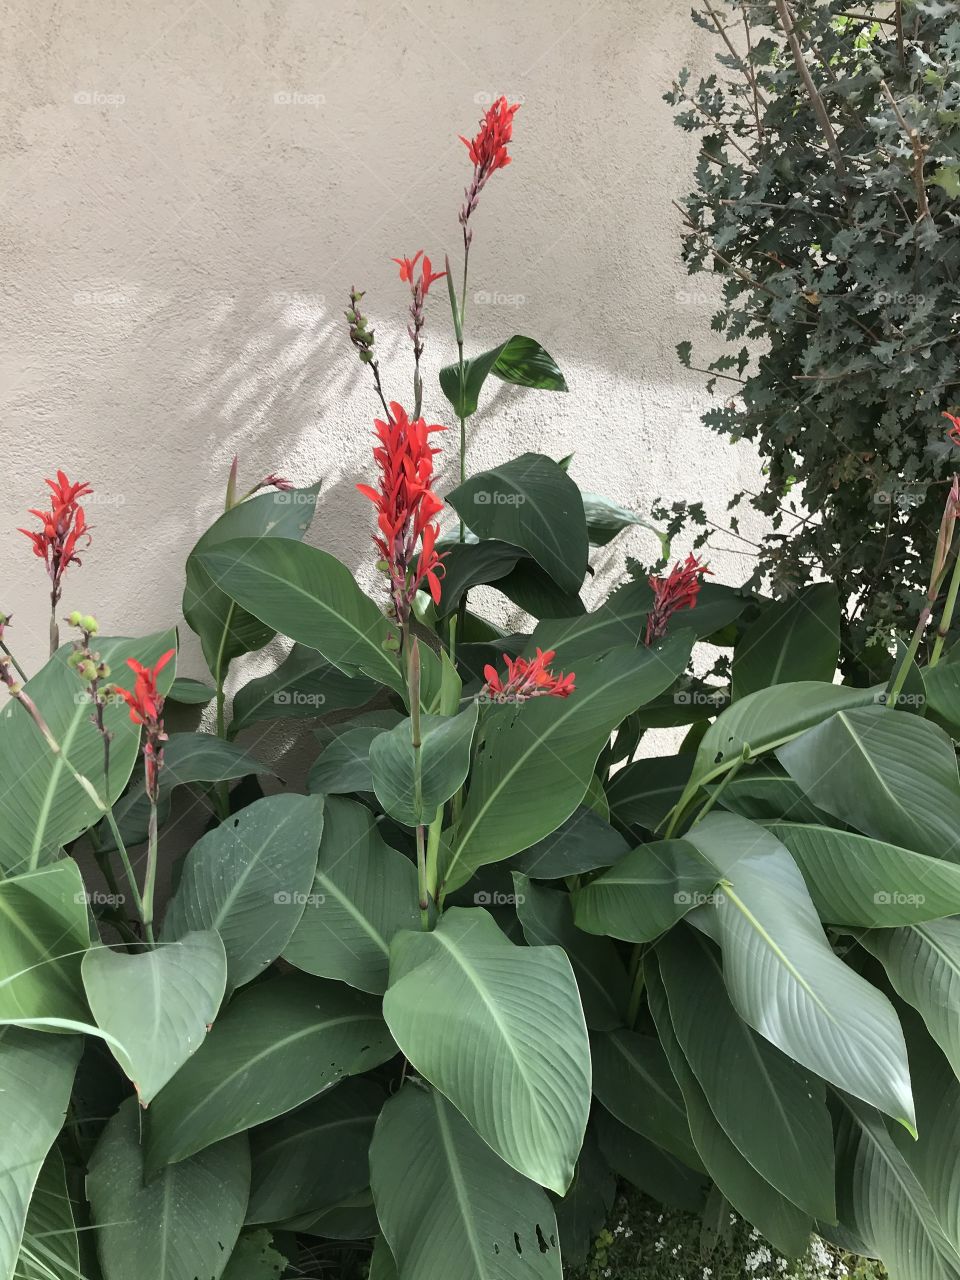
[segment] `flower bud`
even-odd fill
[[[84,658],[77,668],[78,673],[85,681],[92,681],[98,679],[98,669],[95,663],[89,659]]]
[[[67,662],[68,666],[75,670],[79,668],[80,664],[86,660],[84,653],[80,650],[74,650],[67,656]]]
[[[98,678],[101,680],[105,680],[109,678],[111,674],[111,669],[109,665],[101,662],[98,668]]]
[[[67,616],[67,621],[70,626],[77,627],[81,626],[82,616],[78,611],[73,611]]]
[[[81,620],[80,625],[84,631],[92,635],[98,633],[99,627],[95,618],[90,615],[84,615]]]

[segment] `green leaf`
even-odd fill
[[[373,779],[369,756],[371,746],[384,732],[382,725],[369,725],[348,729],[339,735],[319,755],[311,768],[308,779],[308,790],[313,794],[326,795],[373,791]]]
[[[769,603],[753,623],[747,627],[735,646],[732,669],[732,695],[735,700],[751,693],[773,686],[800,680],[832,682],[839,657],[840,606],[836,588],[832,583],[816,583],[802,589],[789,599]]]
[[[862,1101],[840,1094],[841,1109],[837,1130],[837,1187],[839,1216],[864,1242],[868,1248],[882,1258],[892,1280],[956,1280],[960,1275],[960,1257],[949,1241],[922,1186],[894,1142],[881,1115]]]
[[[835,1222],[833,1132],[822,1083],[757,1034],[738,1015],[725,988],[719,955],[707,939],[694,931],[673,931],[658,945],[657,954],[673,1027],[681,1050],[720,1126],[742,1155],[782,1195],[806,1213],[827,1222]]]
[[[684,1056],[675,1032],[666,992],[654,954],[650,952],[644,961],[644,977],[650,1010],[673,1073],[682,1091],[692,1138],[705,1167],[723,1194],[737,1210],[783,1253],[796,1258],[806,1252],[811,1226],[810,1218],[784,1197],[760,1175],[742,1155],[728,1136],[712,1111],[696,1076]]]
[[[166,943],[154,950],[130,955],[99,946],[83,956],[82,974],[87,997],[98,1025],[123,1045],[123,1049],[110,1047],[120,1065],[134,1085],[144,1108],[200,1046],[217,1013],[226,988],[227,960],[222,941],[216,932],[188,933],[180,942]]]
[[[939,166],[927,180],[931,184],[940,186],[952,199],[960,198],[960,165],[954,164],[947,164]]]
[[[31,1199],[15,1274],[18,1280],[78,1280],[81,1274],[78,1236],[62,1158],[57,1148],[53,1146],[44,1162]]]
[[[927,715],[954,737],[960,736],[960,662],[950,660],[941,662],[936,666],[923,668],[920,673],[923,683],[927,709]]]
[[[513,874],[517,914],[528,946],[557,945],[565,951],[571,963],[580,993],[586,1023],[591,1029],[604,1030],[624,1025],[629,998],[629,984],[626,970],[610,939],[593,937],[575,927],[570,895],[563,891],[538,885],[516,870]]]
[[[203,1044],[156,1097],[148,1113],[146,1157],[149,1172],[198,1152],[224,1138],[284,1113],[316,1096],[340,1079],[375,1067],[396,1053],[374,1000],[336,985],[300,975],[285,975],[260,982],[236,995],[214,1025]]]
[[[840,960],[829,945],[801,875],[787,850],[768,831],[735,815],[712,812],[689,831],[686,837],[723,874],[720,899],[713,909],[719,923],[725,981],[736,1010],[749,1025],[803,1066],[913,1128],[915,1119],[903,1033],[888,999]]]
[[[383,1108],[371,1148],[371,1180],[378,1216],[401,1280],[559,1280],[562,1274],[554,1211],[543,1190],[502,1163],[464,1119],[439,1093],[409,1084]]]
[[[705,733],[696,754],[693,770],[684,794],[686,798],[692,797],[701,786],[721,776],[742,758],[746,747],[753,757],[781,746],[843,709],[864,707],[873,703],[877,696],[876,690],[861,690],[818,682],[806,681],[776,686],[747,695],[723,711]]]
[[[199,783],[225,782],[255,774],[273,774],[272,770],[239,746],[211,734],[187,733],[170,734],[164,749],[164,762],[161,774],[161,786],[169,791],[178,786]]]
[[[140,1120],[135,1099],[128,1099],[106,1126],[90,1161],[86,1183],[103,1280],[199,1280],[220,1280],[242,1227],[250,1183],[249,1147],[246,1136],[239,1134],[167,1168],[145,1182],[144,1151],[139,1138]]]
[[[607,794],[612,813],[625,826],[639,825],[653,832],[659,828],[682,795],[691,775],[694,759],[693,754],[681,754],[676,756],[645,758],[628,764],[614,775],[607,787]]]
[[[605,1108],[627,1127],[675,1155],[691,1168],[699,1168],[699,1157],[691,1139],[684,1102],[659,1040],[653,1036],[625,1029],[592,1036],[591,1044],[594,1075],[594,1093]]]
[[[403,694],[406,685],[395,656],[384,647],[396,632],[378,606],[359,589],[350,571],[334,557],[318,549],[284,539],[245,539],[227,542],[196,557],[220,589],[264,623],[266,627],[320,652],[327,660],[348,675],[364,675]]]
[[[463,377],[461,381],[459,362],[442,368],[439,377],[441,387],[457,417],[466,418],[476,412],[480,393],[487,378],[491,373],[504,381],[536,389],[563,391],[568,389],[562,374],[550,355],[534,340],[517,334],[506,342],[476,357],[464,361]]]
[[[278,667],[267,675],[247,683],[235,695],[230,730],[231,736],[253,724],[275,719],[297,719],[321,716],[341,709],[358,707],[369,701],[379,689],[375,682],[364,677],[345,674],[315,650],[296,643],[290,653]]]
[[[716,790],[721,807],[755,821],[808,822],[818,824],[829,821],[829,817],[811,803],[797,783],[768,758],[762,758],[726,781],[708,788],[712,794]]]
[[[629,846],[620,834],[590,808],[580,807],[554,831],[544,838],[511,858],[510,867],[527,875],[546,880],[563,878],[612,865],[625,854]]]
[[[558,947],[515,947],[501,932],[490,915],[481,909],[448,909],[433,933],[399,933],[391,946],[391,984],[384,999],[384,1015],[396,1041],[413,1066],[453,1102],[487,1143],[513,1168],[562,1195],[570,1183],[586,1125],[590,1093],[589,1046],[576,982],[567,956]]]
[[[960,913],[960,867],[852,832],[818,825],[769,821],[765,826],[790,852],[802,872],[821,919],[832,924],[884,928],[912,924]]]
[[[12,699],[0,711],[0,776],[4,780],[0,798],[0,872],[10,873],[31,868],[54,857],[100,818],[102,809],[70,773],[62,757],[54,755],[30,715]],[[74,647],[65,644],[23,688],[36,704],[72,767],[109,803],[115,802],[125,788],[140,751],[140,729],[131,723],[128,707],[118,698],[110,699],[104,713],[105,728],[111,733],[109,794],[104,787],[104,745],[92,718],[92,707],[77,675],[66,663]],[[130,657],[152,666],[166,650],[177,647],[176,634],[173,630],[139,639],[97,638],[97,650],[112,669],[111,681],[130,691],[135,677],[125,662]],[[161,673],[157,686],[165,694],[175,676],[172,662]]]
[[[259,799],[203,836],[186,857],[176,895],[168,907],[162,931],[165,941],[179,939],[194,931],[215,930],[223,940],[228,966],[228,988],[232,990],[252,980],[279,956],[287,945],[304,912],[311,892],[324,820],[323,799],[286,794]]]
[[[470,768],[472,743],[480,709],[474,700],[466,709],[455,716],[420,715],[419,778],[417,755],[413,746],[411,718],[406,719],[393,729],[378,736],[370,745],[369,760],[374,792],[386,812],[396,820],[408,826],[430,825],[437,815],[438,809],[463,786]]]
[[[441,616],[448,615],[456,609],[463,594],[473,586],[495,582],[512,571],[525,554],[522,548],[494,539],[447,543],[440,548],[444,553],[444,572],[441,582],[441,600],[438,610]]]
[[[920,1013],[930,1034],[940,1047],[956,1073],[960,1074],[960,1028],[956,1014],[960,992],[960,919],[942,919],[900,928],[871,931],[860,936],[861,944],[882,963],[894,990]]]
[[[262,1229],[242,1233],[223,1273],[222,1280],[277,1280],[288,1269],[287,1258],[273,1247],[273,1237],[269,1231]]]
[[[277,1223],[309,1213],[316,1214],[367,1188],[370,1180],[368,1152],[375,1125],[385,1099],[382,1088],[367,1079],[348,1080],[307,1105],[269,1125],[256,1128],[251,1135],[252,1177],[247,1223]]]
[[[83,1041],[78,1037],[40,1035],[16,1028],[0,1027],[0,1161],[0,1275],[6,1280],[14,1275],[31,1199],[42,1167],[65,1120]]]
[[[531,556],[563,590],[576,595],[586,575],[589,548],[582,498],[576,485],[557,463],[542,454],[526,453],[516,459],[472,476],[446,496],[447,500],[468,527],[482,539],[494,539],[520,548]]]
[[[505,858],[553,832],[578,806],[586,794],[598,758],[615,726],[629,713],[667,687],[685,666],[690,652],[690,636],[677,635],[657,649],[619,649],[579,665],[575,693],[564,701],[543,697],[524,704],[494,708],[485,715],[479,731],[469,795],[456,832],[456,843],[443,877],[448,890],[466,882],[476,868]]]
[[[398,931],[419,927],[418,894],[416,868],[410,860],[383,842],[371,812],[361,804],[341,798],[327,799],[325,823],[312,891],[313,904],[306,909],[283,953],[285,961],[311,974],[338,980],[372,994],[383,994],[388,984],[390,941]]]
[[[867,834],[935,857],[960,860],[957,837],[960,826],[960,782],[954,745],[942,729],[915,715],[878,706],[838,713],[777,752],[782,764],[816,805]]]
[[[719,879],[718,872],[700,856],[696,848],[683,840],[665,840],[642,845],[626,854],[617,864],[573,894],[574,917],[578,927],[592,934],[602,934],[636,943],[652,941],[673,925],[694,907],[705,902]]]
[[[666,560],[670,554],[670,538],[637,512],[624,508],[597,494],[583,492],[582,495],[590,543],[594,546],[606,546],[621,532],[632,526],[642,527],[654,534],[660,543],[661,556]]]
[[[167,700],[184,705],[206,705],[216,697],[216,689],[207,683],[188,677],[178,677],[173,682],[167,696]]]
[[[381,1235],[376,1238],[369,1268],[368,1280],[398,1280],[398,1274],[393,1256],[384,1237]]]
[[[0,1021],[7,1022],[50,1016],[83,1021],[88,1016],[80,974],[81,957],[90,944],[87,896],[77,864],[68,858],[36,871],[0,882]]]
[[[555,1208],[563,1258],[566,1265],[580,1265],[586,1261],[594,1241],[606,1223],[615,1199],[618,1180],[600,1150],[595,1124],[591,1123],[587,1131],[573,1182],[564,1198],[555,1204]]]
[[[585,612],[585,608],[578,594],[559,587],[540,565],[531,557],[523,557],[510,572],[491,584],[492,589],[501,593],[520,610],[537,618],[564,618]]]
[[[603,1108],[598,1108],[595,1118],[599,1144],[605,1161],[617,1174],[655,1200],[693,1214],[698,1214],[703,1210],[708,1180],[704,1174],[687,1166],[678,1158],[649,1141],[617,1120]]]
[[[302,538],[310,526],[320,488],[318,484],[305,489],[259,494],[224,512],[197,542],[187,559],[183,611],[187,623],[200,638],[205,659],[216,681],[224,681],[229,663],[238,655],[265,647],[276,630],[237,606],[221,588],[202,561],[204,555],[234,540],[245,539],[251,548],[262,540]]]

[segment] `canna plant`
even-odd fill
[[[370,1280],[561,1280],[561,1259],[583,1258],[622,1178],[666,1203],[702,1211],[706,1250],[735,1210],[787,1255],[802,1255],[813,1230],[842,1248],[882,1258],[893,1280],[958,1280],[957,973],[960,969],[960,785],[953,735],[960,735],[960,655],[936,643],[920,668],[932,604],[885,686],[835,684],[841,607],[831,584],[811,585],[786,603],[712,582],[696,557],[634,575],[588,612],[581,598],[591,550],[640,518],[581,492],[563,463],[529,452],[436,494],[436,454],[455,433],[424,418],[426,302],[438,276],[421,254],[398,263],[411,292],[412,410],[390,395],[358,289],[351,291],[349,333],[378,398],[372,463],[357,500],[370,500],[382,588],[368,596],[336,557],[304,541],[319,493],[271,475],[243,496],[233,467],[224,510],[187,558],[184,612],[210,666],[211,684],[176,677],[177,633],[107,639],[89,614],[68,615],[75,636],[29,680],[13,655],[9,618],[0,619],[0,679],[11,695],[0,726],[0,1279],[245,1280],[369,1271]],[[487,375],[559,390],[554,363],[533,340],[518,338],[440,372],[463,442]],[[270,720],[313,720],[315,752],[305,795],[281,788],[246,744]],[[480,190],[504,160],[514,113],[501,99],[473,139],[464,236]],[[175,866],[176,792],[189,786],[208,809],[209,828]],[[530,622],[507,634],[472,608],[481,583],[521,606]],[[932,576],[932,603],[956,568],[956,489],[951,489]],[[689,674],[698,639],[733,650],[728,685],[709,685]],[[242,685],[234,661],[281,635],[293,645],[274,671]],[[638,758],[644,733],[664,726],[688,729],[676,755]],[[215,733],[177,731],[186,704],[209,704]],[[450,292],[455,335],[462,340],[466,296]]]

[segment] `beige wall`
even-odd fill
[[[692,152],[660,97],[680,64],[706,67],[708,52],[683,0],[477,0],[195,0],[12,0],[4,12],[2,155],[2,427],[5,479],[0,491],[0,607],[16,614],[11,640],[34,668],[47,642],[43,570],[16,529],[56,465],[96,485],[94,546],[68,578],[63,607],[95,611],[108,632],[134,634],[178,620],[184,554],[217,510],[234,451],[249,483],[273,468],[303,483],[324,476],[326,496],[312,536],[353,566],[368,562],[369,505],[352,489],[367,465],[373,397],[346,338],[341,309],[351,283],[368,288],[391,394],[407,400],[409,364],[402,317],[407,298],[389,258],[424,247],[436,259],[459,250],[457,211],[470,166],[456,133],[470,132],[487,94],[521,97],[511,169],[494,175],[476,217],[471,297],[482,291],[499,301],[471,302],[469,343],[476,350],[518,330],[541,339],[568,374],[569,396],[526,393],[499,385],[472,427],[472,469],[529,449],[576,456],[574,474],[585,487],[644,508],[654,497],[703,499],[719,522],[732,489],[758,486],[757,464],[748,451],[732,449],[700,425],[701,380],[677,368],[675,342],[708,334],[710,308],[700,279],[689,281],[678,261],[677,216],[670,203],[688,184]],[[431,297],[427,353],[428,417],[445,415],[434,372],[453,354],[444,294]],[[650,537],[633,533],[619,545],[642,558],[655,555]],[[721,578],[743,577],[746,565],[716,552]],[[182,670],[203,674],[199,650],[189,642]],[[602,552],[600,581],[616,576],[621,560]]]

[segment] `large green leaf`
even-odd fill
[[[575,978],[565,953],[555,946],[516,947],[503,935],[490,915],[481,908],[448,910],[433,933],[399,933],[391,946],[391,983],[384,1000],[384,1016],[398,1044],[413,1066],[453,1102],[487,1143],[513,1168],[562,1195],[570,1183],[586,1124],[590,1098],[590,1060],[586,1029]]]
[[[723,1131],[757,1172],[800,1209],[826,1222],[835,1222],[833,1132],[822,1083],[756,1033],[738,1015],[725,988],[718,953],[709,941],[693,930],[673,931],[656,947],[660,970],[678,1043]]]
[[[29,714],[13,699],[0,712],[0,871],[7,873],[27,869],[49,859],[98,820],[101,814],[96,801],[73,777],[63,757],[109,804],[117,800],[126,785],[139,753],[140,729],[131,723],[128,707],[118,698],[109,699],[103,719],[111,738],[109,791],[104,784],[104,743],[92,719],[92,707],[75,672],[66,664],[74,646],[65,644],[24,687],[39,709],[64,754],[55,756]],[[97,638],[97,649],[112,669],[111,682],[131,690],[135,676],[125,663],[129,657],[151,665],[178,643],[173,630],[139,639]],[[175,675],[173,662],[160,673],[159,691],[166,692]]]
[[[176,895],[167,909],[162,936],[169,942],[195,931],[215,930],[223,940],[228,966],[228,985],[231,990],[253,979],[282,953],[308,906],[324,821],[323,799],[290,794],[261,798],[203,836],[186,857]]]
[[[169,790],[186,784],[227,782],[254,774],[273,774],[272,770],[258,760],[244,748],[211,734],[186,732],[170,735],[164,749],[164,762],[161,774],[161,787]]]
[[[311,794],[332,795],[373,790],[373,780],[369,758],[370,746],[384,731],[381,725],[363,725],[348,729],[336,737],[319,755],[311,768],[308,779],[308,788]]]
[[[147,1106],[190,1056],[197,1051],[216,1016],[225,991],[227,976],[227,958],[219,935],[212,931],[188,933],[182,939],[139,954],[127,954],[100,947],[90,950],[83,956],[82,975],[87,997],[98,1025],[124,1047],[109,1046],[135,1087],[142,1106]]]
[[[784,822],[769,822],[764,824],[788,850],[799,866],[821,918],[830,924],[888,928],[960,914],[960,869],[956,865],[855,833],[826,826]]]
[[[478,720],[479,704],[473,700],[466,709],[454,716],[420,715],[420,753],[414,751],[412,733],[413,721],[408,718],[391,730],[378,736],[370,745],[369,760],[374,792],[386,812],[394,819],[409,826],[430,825],[436,817],[439,808],[463,786],[470,768],[472,743]]]
[[[684,1102],[660,1042],[656,1037],[627,1029],[592,1036],[591,1044],[594,1075],[594,1093],[604,1107],[622,1123],[680,1159],[689,1167],[696,1169],[700,1162],[690,1134]]]
[[[615,726],[634,709],[670,685],[687,663],[691,641],[688,633],[669,638],[660,648],[621,648],[578,665],[576,691],[565,701],[542,697],[525,704],[492,708],[485,716],[478,733],[476,755],[467,802],[455,833],[455,846],[443,873],[448,890],[466,882],[476,868],[506,858],[548,835],[573,813],[587,792],[597,760]]]
[[[381,1019],[376,1001],[340,986],[300,975],[285,975],[258,983],[236,995],[217,1020],[204,1043],[157,1096],[148,1112],[147,1162],[150,1172],[186,1157],[248,1127],[272,1119],[311,1099],[343,1077],[372,1069],[397,1052]]]
[[[802,789],[772,758],[765,756],[739,771],[737,776],[711,785],[708,789],[717,793],[721,807],[755,821],[778,821],[820,823],[829,823],[830,818],[809,801]]]
[[[367,1079],[351,1079],[270,1125],[255,1129],[251,1135],[252,1179],[247,1223],[275,1223],[327,1209],[368,1187],[370,1178],[368,1152],[375,1124],[386,1097],[380,1087]]]
[[[575,927],[570,895],[561,890],[538,885],[521,873],[513,872],[517,913],[527,942],[531,946],[556,945],[565,951],[572,965],[580,993],[587,1025],[590,1029],[605,1030],[624,1025],[629,998],[629,984],[626,970],[613,943],[607,938],[597,938]]]
[[[751,625],[746,628],[735,647],[732,668],[732,697],[736,699],[768,687],[801,680],[833,682],[839,656],[840,607],[836,587],[831,583],[816,583],[803,588],[786,600],[770,602]]]
[[[383,842],[371,812],[363,804],[333,796],[327,800],[324,830],[312,889],[313,905],[305,910],[283,954],[286,961],[309,973],[345,982],[364,991],[382,995],[388,984],[390,941],[398,931],[419,927],[417,876],[413,862]]]
[[[508,340],[480,355],[463,361],[463,376],[461,380],[459,362],[442,368],[439,375],[441,387],[457,416],[467,418],[477,411],[480,393],[487,378],[492,374],[504,381],[530,388],[566,392],[567,386],[561,372],[551,356],[534,340],[521,335],[515,335]]]
[[[229,663],[237,656],[264,647],[273,636],[275,629],[241,609],[219,587],[200,560],[204,554],[236,539],[248,539],[251,546],[263,539],[300,539],[306,534],[313,517],[320,484],[305,489],[260,494],[224,512],[196,543],[187,560],[183,610],[187,623],[199,636],[207,664],[215,679],[224,680]]]
[[[614,775],[606,789],[611,811],[620,822],[627,826],[638,825],[653,831],[657,830],[682,795],[690,777],[695,757],[689,753],[675,756],[644,758],[628,764]]]
[[[637,526],[644,528],[655,535],[660,545],[661,553],[665,559],[669,557],[670,543],[669,537],[637,512],[623,507],[604,497],[584,491],[582,495],[590,543],[595,546],[606,546],[621,532],[630,527]]]
[[[691,1168],[678,1158],[623,1124],[602,1107],[597,1109],[594,1120],[601,1152],[608,1166],[627,1181],[657,1201],[694,1214],[702,1213],[709,1179],[702,1171]]]
[[[960,1275],[960,1257],[945,1233],[923,1187],[893,1139],[881,1115],[858,1099],[840,1095],[841,1105],[837,1131],[837,1186],[840,1220],[862,1239],[868,1248],[882,1258],[891,1280],[957,1280]]]
[[[382,1229],[396,1263],[400,1280],[562,1280],[555,1213],[544,1191],[504,1164],[439,1093],[409,1084],[387,1103],[377,1124],[370,1155],[372,1188]]]
[[[511,867],[527,875],[541,879],[556,879],[579,874],[614,864],[627,852],[628,844],[616,829],[590,808],[581,806],[554,831],[535,844],[513,856],[510,861]]]
[[[960,861],[960,781],[954,744],[942,729],[916,715],[876,706],[840,712],[778,751],[778,759],[816,805],[869,835],[937,857]]]
[[[247,1136],[235,1135],[145,1180],[144,1150],[140,1143],[140,1119],[135,1099],[128,1099],[106,1126],[90,1161],[86,1187],[104,1280],[205,1280],[220,1280],[243,1224],[250,1183],[250,1160]]]
[[[441,601],[437,611],[443,616],[454,611],[465,591],[476,585],[496,582],[512,571],[525,554],[522,548],[488,537],[480,541],[472,534],[473,540],[443,546],[444,556],[444,572],[441,582]]]
[[[263,1228],[243,1232],[237,1242],[221,1280],[277,1280],[288,1269],[288,1259],[273,1246],[273,1235]]]
[[[876,690],[862,690],[818,682],[802,681],[761,690],[743,697],[723,711],[705,733],[697,751],[692,772],[684,793],[684,803],[694,795],[699,787],[721,776],[743,758],[745,748],[754,756],[781,746],[842,709],[864,707],[876,701]]]
[[[960,661],[953,659],[941,662],[936,666],[923,668],[920,673],[923,683],[927,707],[927,715],[938,723],[953,736],[960,736]]]
[[[650,1010],[673,1073],[682,1091],[692,1138],[705,1167],[723,1194],[737,1210],[780,1250],[789,1256],[798,1256],[806,1251],[812,1220],[782,1195],[743,1157],[714,1114],[695,1074],[684,1056],[674,1028],[667,996],[655,956],[650,952],[644,962],[645,984]]]
[[[586,1261],[594,1241],[606,1223],[613,1206],[617,1190],[617,1179],[602,1153],[596,1133],[596,1124],[588,1126],[582,1151],[578,1160],[574,1180],[566,1195],[554,1205],[560,1237],[562,1257],[567,1265],[581,1265]]]
[[[63,1159],[55,1146],[50,1151],[42,1168],[31,1199],[18,1261],[15,1273],[17,1280],[77,1280],[81,1276],[79,1244],[75,1220],[67,1183]]]
[[[0,1278],[13,1280],[31,1199],[43,1164],[65,1120],[82,1044],[80,1037],[42,1035],[12,1027],[0,1027],[0,1218]]]
[[[960,1076],[960,1020],[956,1014],[960,1004],[960,918],[927,921],[907,927],[866,932],[860,939],[862,944],[881,961],[893,987],[902,998],[919,1011],[930,1034],[943,1051],[956,1073]]]
[[[578,593],[561,588],[535,560],[529,557],[523,557],[510,572],[491,584],[492,589],[501,593],[521,611],[539,619],[562,618],[585,613],[585,607]]]
[[[273,630],[317,651],[348,675],[364,675],[402,693],[405,688],[404,678],[394,654],[385,647],[397,633],[377,605],[360,590],[351,573],[338,559],[319,549],[285,539],[246,539],[222,543],[216,549],[197,553],[197,559],[222,591]]]
[[[296,643],[289,654],[275,670],[244,685],[234,696],[230,735],[264,720],[316,717],[346,708],[358,707],[370,700],[378,690],[378,685],[365,677],[345,674],[314,649]]]
[[[913,1128],[915,1119],[903,1033],[888,999],[839,959],[829,945],[801,875],[785,847],[767,830],[735,815],[712,812],[688,832],[686,838],[722,873],[721,894],[713,910],[719,925],[725,981],[737,1011],[748,1024],[801,1065]]]
[[[626,854],[617,864],[573,894],[574,917],[578,927],[588,932],[639,943],[651,941],[668,929],[694,907],[706,903],[719,877],[715,868],[701,857],[696,848],[683,840],[665,840],[642,845]]]
[[[0,1021],[9,1022],[40,1017],[57,1017],[83,1021],[88,1016],[80,974],[81,957],[90,944],[87,897],[77,864],[68,858],[36,871],[0,881]]]
[[[542,454],[526,453],[511,461],[472,476],[446,496],[447,501],[471,530],[483,539],[494,539],[520,548],[534,559],[563,590],[573,594],[578,592],[586,574],[589,546],[581,494],[577,486],[557,463]]]

